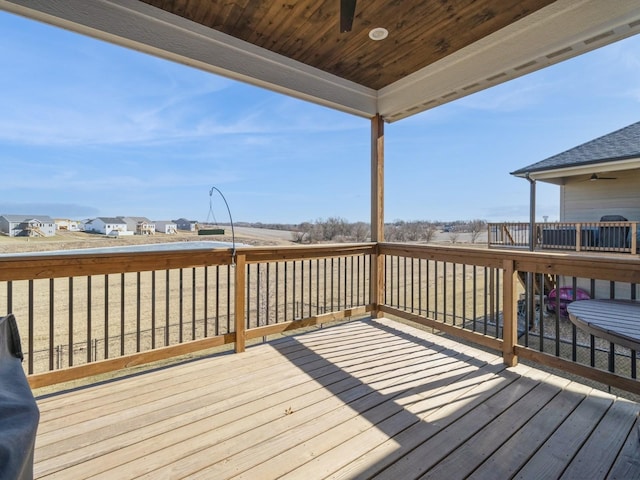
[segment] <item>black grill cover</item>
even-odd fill
[[[20,339],[15,317],[10,313],[7,317],[0,317],[0,479],[20,480],[33,478],[33,461],[36,433],[39,420],[39,411],[21,364],[23,358]]]

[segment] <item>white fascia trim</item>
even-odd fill
[[[583,175],[589,175],[595,173],[601,173],[632,170],[636,169],[640,169],[640,158],[633,158],[617,161],[605,161],[601,163],[593,163],[585,165],[561,168],[529,173],[529,177],[534,180],[548,181],[553,180],[560,181],[563,177]],[[518,174],[517,177],[525,178],[525,174]]]
[[[421,70],[384,88],[379,91],[379,112],[389,123],[468,95],[578,55],[640,32],[640,5],[637,0],[559,0],[542,9],[468,47],[464,48]]]
[[[0,0],[0,9],[113,43],[220,75],[362,117],[371,118],[377,113],[377,91],[340,78],[304,64],[174,15],[136,0]]]

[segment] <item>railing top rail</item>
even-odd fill
[[[265,247],[245,247],[237,249],[237,254],[244,255],[248,263],[338,257],[373,253],[377,250],[382,254],[397,255],[482,266],[501,268],[505,260],[514,261],[518,270],[550,274],[569,275],[590,278],[640,283],[640,258],[613,254],[582,254],[547,252],[535,252],[467,247],[420,245],[393,243],[364,243],[360,244],[340,244],[305,246]],[[0,281],[69,277],[172,269],[231,264],[231,249],[219,249],[137,252],[133,253],[72,254],[56,255],[19,255],[0,258]]]
[[[379,246],[380,253],[391,255],[396,255],[433,260],[454,262],[480,266],[494,267],[498,268],[502,266],[503,261],[511,252],[506,252],[476,247],[459,247],[393,243],[380,243]]]
[[[535,222],[535,225],[543,225],[548,226],[559,225],[581,225],[585,224],[608,225],[627,225],[636,224],[640,222],[634,221],[608,221],[604,222],[597,220],[594,221],[565,221],[543,222]],[[531,224],[528,222],[488,222],[487,225],[492,226],[501,226],[505,225],[512,226],[528,226]]]
[[[634,283],[640,283],[640,258],[628,255],[595,253],[590,254],[574,253],[515,251],[511,249],[488,249],[469,247],[464,247],[421,245],[382,243],[378,246],[382,254],[409,256],[416,258],[420,258],[482,266],[502,268],[504,260],[514,261],[516,270],[539,273],[564,275]]]
[[[227,265],[232,264],[232,248],[206,248],[163,251],[88,253],[28,254],[0,257],[0,281],[42,279],[162,270],[208,266]],[[253,247],[236,248],[236,254],[245,255],[247,262],[261,262],[333,257],[372,253],[375,249],[375,244],[338,244],[315,246]]]
[[[105,274],[149,271],[154,270],[231,264],[231,248],[221,250],[197,250],[103,253],[91,254],[87,253],[50,255],[18,255],[7,257],[0,257],[0,281],[69,277]]]
[[[356,243],[350,244],[344,243],[301,246],[284,246],[262,247],[255,247],[237,250],[239,254],[244,254],[248,263],[250,263],[279,260],[295,260],[319,258],[324,258],[374,253],[376,249],[376,243]]]

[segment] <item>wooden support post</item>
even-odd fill
[[[503,305],[503,359],[505,364],[511,367],[517,365],[518,361],[517,355],[515,355],[515,347],[517,344],[517,300],[516,296],[518,275],[513,260],[504,260],[503,265],[504,270]]]
[[[581,247],[582,239],[581,241],[582,232],[581,223],[577,223],[575,226],[576,230],[576,251],[579,252],[581,251]]]
[[[384,120],[378,113],[371,121],[371,241],[379,243],[384,241]],[[372,256],[370,278],[370,296],[373,307],[371,314],[372,318],[378,318],[383,315],[379,308],[384,300],[384,256],[379,254],[380,249],[376,248],[376,252]]]
[[[243,254],[238,254],[236,258],[235,273],[235,352],[240,353],[245,351],[246,336],[245,319],[245,300],[246,278],[246,256]]]
[[[631,243],[630,241],[631,254],[636,254],[638,250],[637,251],[638,245],[637,246],[638,230],[638,222],[632,222],[631,227]]]

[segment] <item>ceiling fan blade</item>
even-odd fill
[[[600,176],[595,173],[594,173],[590,176],[589,180],[591,181],[602,180],[615,180],[618,178],[616,177],[604,177]]]
[[[340,0],[340,32],[343,33],[351,31],[353,22],[355,15],[356,4],[356,0]]]

